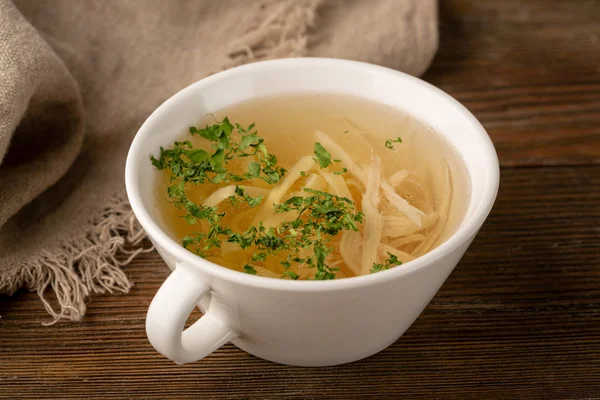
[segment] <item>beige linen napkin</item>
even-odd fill
[[[0,0],[0,294],[11,294],[21,287],[37,292],[55,321],[61,318],[77,320],[84,315],[86,298],[92,293],[127,292],[131,284],[120,267],[129,261],[115,258],[120,251],[135,256],[140,250],[144,235],[130,211],[124,193],[124,162],[129,145],[140,124],[160,103],[186,85],[225,68],[262,59],[304,56],[325,56],[367,61],[418,75],[427,68],[437,49],[436,0],[129,0],[79,1]]]

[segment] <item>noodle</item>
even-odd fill
[[[388,183],[384,182],[381,184],[381,188],[388,201],[397,208],[400,212],[404,214],[420,228],[422,225],[421,217],[425,214],[422,211],[411,205],[407,201],[397,194],[391,186]]]
[[[389,184],[394,188],[396,189],[403,181],[409,177],[412,173],[410,170],[404,169],[393,174],[388,180]]]
[[[340,159],[342,163],[346,166],[351,174],[358,178],[361,183],[366,187],[366,181],[364,172],[352,159],[343,149],[328,136],[322,132],[316,130],[315,135],[318,141],[326,148],[327,148],[334,158]]]
[[[445,193],[449,196],[444,197],[439,209],[439,219],[433,231],[429,235],[429,237],[418,246],[412,254],[417,257],[423,255],[432,248],[440,237],[446,225],[452,193],[451,189],[450,172],[447,163],[443,161]]]
[[[302,172],[306,173],[318,168],[311,156],[305,156],[298,161],[287,173],[282,181],[272,189],[267,198],[263,203],[263,205],[253,220],[253,224],[257,224],[269,215],[274,213],[274,208],[273,204],[281,203],[283,198],[286,193],[295,182],[302,177]]]
[[[342,235],[339,250],[340,248],[340,253],[344,261],[348,267],[354,274],[359,275],[361,274],[361,267],[354,261],[362,258],[360,251],[362,241],[362,237],[359,232],[349,231],[345,231]]]
[[[223,187],[219,189],[213,193],[204,201],[203,205],[206,206],[216,207],[222,202],[235,194],[236,185],[228,185],[230,186]],[[238,186],[240,188],[251,196],[256,196],[268,194],[268,190],[260,188],[248,186]]]
[[[223,164],[204,175],[199,164],[196,171],[186,171],[195,178],[178,187],[173,175],[185,176],[180,170],[167,168],[156,190],[162,202],[167,191],[185,191],[185,201],[160,203],[159,209],[174,235],[182,242],[197,234],[198,241],[186,248],[213,262],[235,270],[270,278],[299,279],[333,279],[365,275],[412,261],[435,248],[455,226],[454,219],[466,191],[455,187],[456,181],[452,152],[436,153],[434,136],[421,133],[420,125],[409,125],[406,118],[393,123],[382,117],[381,123],[365,124],[365,118],[349,113],[356,122],[343,115],[334,118],[329,115],[335,107],[307,107],[311,113],[323,113],[313,122],[310,116],[278,107],[276,112],[267,110],[257,114],[256,128],[249,127],[245,134],[255,133],[259,136],[246,138],[243,155],[237,158],[226,151],[243,142],[236,135],[222,147],[209,143],[203,149],[226,149]],[[190,145],[182,150],[184,167],[191,165],[195,154],[206,164],[215,162],[213,158],[208,161]],[[288,122],[269,125],[269,118],[279,121],[281,113],[287,113]],[[189,140],[195,145],[205,139],[195,136]],[[334,127],[323,123],[329,118],[338,122]],[[327,268],[327,276],[323,277],[323,263]],[[253,120],[254,114],[240,121]],[[232,126],[233,133],[243,129]],[[310,214],[318,209],[320,217]],[[344,225],[344,217],[352,223]],[[259,236],[268,231],[271,236]],[[426,143],[419,143],[421,136]]]
[[[365,221],[364,227],[362,261],[361,270],[361,274],[367,274],[377,260],[377,245],[381,242],[382,228],[382,218],[379,212],[378,207],[380,200],[379,191],[381,184],[381,174],[380,159],[377,157],[372,157],[372,161],[369,169],[367,173],[367,186],[362,203],[364,213],[369,216]]]

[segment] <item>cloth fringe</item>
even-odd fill
[[[140,244],[146,236],[125,199],[116,196],[104,210],[101,217],[94,221],[92,231],[83,237],[65,242],[50,251],[42,251],[38,256],[22,264],[15,275],[0,277],[0,292],[11,294],[22,287],[36,292],[53,320],[43,325],[51,325],[62,319],[78,321],[85,315],[87,300],[91,294],[114,293],[127,293],[132,284],[120,267],[130,263],[139,253],[152,251],[154,247],[144,248]],[[251,26],[245,34],[230,44],[224,69],[260,60],[289,57],[300,57],[306,54],[309,28],[314,25],[317,10],[325,0],[264,0],[257,4],[260,10],[257,24]],[[58,305],[53,306],[45,293],[48,288],[52,289]],[[117,255],[126,255],[127,259],[119,260]]]
[[[279,58],[300,57],[306,55],[308,39],[308,29],[314,25],[318,8],[323,4],[324,0],[264,0],[258,5],[260,9],[259,16],[256,20],[257,24],[251,26],[244,36],[238,38],[231,43],[228,50],[228,62],[222,67],[225,69],[255,61]]]
[[[130,263],[132,259],[141,253],[152,251],[153,247],[142,247],[141,243],[147,235],[137,221],[127,201],[119,196],[115,196],[93,223],[93,229],[84,236],[65,242],[50,251],[43,251],[36,257],[23,263],[16,274],[0,277],[0,292],[11,294],[23,287],[38,294],[47,312],[52,316],[53,320],[42,324],[51,325],[62,319],[80,321],[86,311],[86,303],[90,294],[115,293],[127,293],[132,284],[120,267]],[[58,305],[53,306],[44,293],[48,287],[52,289]]]

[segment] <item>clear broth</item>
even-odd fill
[[[430,189],[434,198],[439,195],[440,165],[445,159],[450,171],[452,194],[447,222],[441,235],[432,248],[436,247],[454,233],[460,224],[468,205],[470,189],[468,177],[463,162],[450,144],[430,127],[394,108],[364,99],[343,95],[316,93],[298,93],[255,99],[237,104],[203,117],[197,125],[204,126],[227,116],[231,122],[246,126],[255,123],[259,136],[263,137],[269,152],[276,155],[280,165],[288,169],[304,156],[313,154],[313,147],[316,141],[313,132],[318,130],[326,133],[348,153],[357,164],[367,164],[371,156],[368,145],[381,157],[384,177],[388,177],[400,169],[409,169],[415,171]],[[169,202],[166,195],[169,184],[169,172],[160,173],[156,184],[155,199],[156,210],[168,233],[177,241],[199,230],[198,226],[191,225],[181,218],[182,213]],[[232,223],[231,218],[237,217],[236,226],[241,229],[250,225],[257,209],[242,210],[224,202],[219,208],[227,214],[223,222],[225,226]],[[240,272],[248,257],[244,252],[236,252],[227,259],[215,256],[207,259]],[[223,184],[201,184],[187,191],[190,200],[200,203]],[[185,133],[179,140],[191,140],[196,148],[208,148],[205,140]],[[402,143],[394,143],[395,150],[386,149],[385,139],[402,137]],[[278,261],[274,260],[266,267],[278,273],[284,272]],[[233,162],[228,168],[245,170],[246,164]],[[360,211],[360,194],[351,188],[351,192]],[[341,265],[342,276],[354,276],[345,265]],[[399,193],[409,199],[411,193]],[[262,181],[262,187],[269,188],[267,184]]]

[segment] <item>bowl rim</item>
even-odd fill
[[[310,57],[261,61],[236,67],[210,76],[191,84],[178,92],[165,101],[147,118],[134,137],[127,156],[125,171],[125,186],[132,210],[148,236],[154,240],[179,263],[197,268],[214,277],[241,285],[273,290],[296,291],[323,291],[352,289],[391,281],[414,273],[419,270],[432,266],[475,236],[491,210],[497,195],[500,175],[498,158],[493,143],[483,126],[468,109],[444,91],[420,79],[393,69],[358,61],[327,58],[311,58]],[[480,137],[480,146],[487,154],[484,167],[487,171],[487,183],[478,205],[470,216],[447,240],[431,251],[403,265],[373,274],[336,280],[317,281],[309,280],[297,281],[256,276],[233,270],[208,261],[185,249],[165,232],[149,213],[144,205],[137,182],[139,178],[136,164],[145,138],[152,134],[152,126],[166,114],[177,99],[190,93],[200,91],[208,86],[241,74],[251,74],[257,71],[270,68],[303,67],[314,67],[323,66],[368,71],[392,79],[402,79],[410,81],[421,89],[446,101],[469,122]]]

